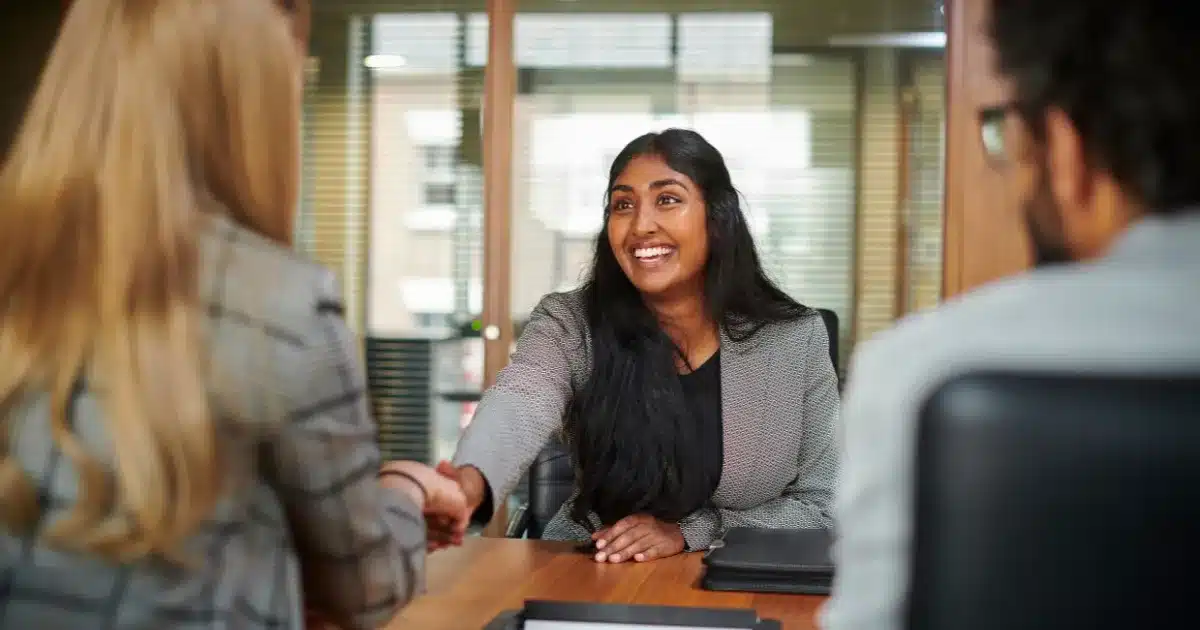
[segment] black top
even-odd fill
[[[702,448],[698,456],[706,477],[712,480],[708,495],[714,493],[720,481],[723,467],[723,432],[721,395],[720,355],[719,351],[693,371],[679,376],[687,402],[695,421],[695,429],[700,432]]]

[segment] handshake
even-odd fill
[[[462,544],[471,515],[481,502],[484,486],[481,475],[472,467],[461,471],[445,460],[433,467],[414,461],[392,461],[384,464],[380,472],[380,481],[384,487],[401,492],[421,506],[427,524],[427,547],[430,552]]]

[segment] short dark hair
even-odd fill
[[[989,34],[996,48],[998,72],[1014,80],[1016,109],[1041,140],[1046,110],[1060,108],[1079,130],[1090,167],[1109,172],[1126,193],[1152,213],[1169,214],[1200,206],[1200,46],[1192,4],[1176,0],[993,0]]]

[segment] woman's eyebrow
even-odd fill
[[[659,189],[674,185],[689,190],[688,186],[680,180],[672,178],[667,178],[654,181],[648,187],[652,189]],[[635,192],[631,186],[624,184],[617,184],[612,187],[610,192],[626,192],[630,193]]]
[[[650,189],[659,189],[674,185],[675,185],[688,190],[688,186],[679,180],[672,178],[668,178],[666,179],[656,180],[650,184]]]

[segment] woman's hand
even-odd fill
[[[418,483],[425,494],[423,510],[429,533],[427,540],[427,548],[432,551],[455,545],[461,545],[470,519],[471,509],[459,483],[440,474],[428,466],[414,461],[397,461],[385,463],[383,471],[391,470],[409,475]],[[398,475],[386,475],[381,479],[385,486],[395,487],[399,485],[398,489],[405,490],[403,486],[407,481],[405,477]]]
[[[686,543],[681,530],[678,524],[660,521],[648,515],[638,514],[623,518],[616,523],[593,534],[592,538],[595,542],[598,552],[594,557],[597,562],[617,563],[630,560],[637,562],[643,562],[675,555],[684,551]]]
[[[465,497],[468,510],[468,518],[475,513],[483,501],[487,486],[481,474],[476,468],[469,466],[456,467],[448,461],[441,461],[434,470],[444,478],[459,486]],[[448,530],[448,524],[444,520],[427,518],[428,538],[431,542],[431,551],[443,548],[445,544],[433,542],[445,540],[454,533]]]

